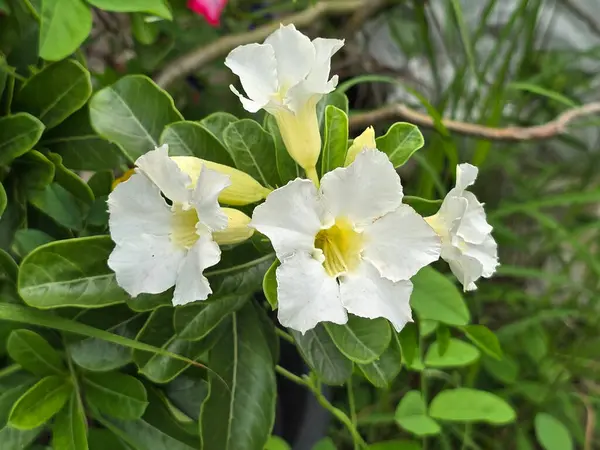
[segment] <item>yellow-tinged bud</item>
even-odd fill
[[[135,173],[135,169],[129,169],[120,177],[114,180],[112,184],[112,190],[114,190],[118,184],[119,184],[126,181]]]
[[[240,211],[232,208],[221,208],[228,218],[228,227],[224,230],[213,232],[213,239],[220,245],[227,245],[240,243],[250,238],[254,234],[254,229],[249,227],[248,225],[251,219],[247,215]]]
[[[224,165],[204,160],[191,156],[173,156],[172,159],[176,162],[180,169],[191,177],[193,186],[195,185],[203,165],[212,170],[230,176],[231,185],[224,189],[219,196],[219,201],[222,203],[237,206],[247,205],[264,199],[272,190],[264,187],[257,181],[249,175],[237,169]]]
[[[370,127],[366,128],[362,134],[355,138],[352,144],[348,150],[344,166],[350,165],[355,159],[358,154],[366,148],[372,149],[376,149],[375,133],[374,129],[371,125]]]

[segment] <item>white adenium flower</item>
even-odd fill
[[[272,192],[263,204],[255,208],[250,226],[269,237],[281,264],[277,269],[278,317],[282,325],[304,332],[324,321],[342,324],[347,322],[347,312],[366,318],[386,317],[398,331],[412,318],[409,300],[413,286],[409,280],[418,270],[439,258],[441,244],[438,237],[427,223],[410,206],[402,204],[402,186],[393,166],[384,153],[372,149],[361,152],[352,164],[345,168],[338,168],[323,176],[319,191],[310,180],[297,179]]]
[[[316,111],[316,105],[322,95],[333,91],[337,85],[338,79],[337,75],[329,79],[331,57],[345,44],[343,40],[317,38],[312,41],[291,25],[282,26],[268,37],[263,44],[250,44],[237,47],[227,56],[225,63],[239,78],[247,96],[243,96],[231,85],[232,90],[240,99],[245,109],[253,114],[263,108],[275,117],[287,149],[294,160],[307,171],[314,170],[321,147],[321,141]]]
[[[109,267],[115,272],[118,284],[133,297],[141,293],[159,294],[175,285],[173,304],[179,305],[198,300],[204,300],[212,292],[207,279],[202,274],[203,270],[216,264],[220,260],[221,252],[217,243],[213,241],[212,232],[225,229],[229,220],[218,203],[218,194],[230,184],[228,176],[203,167],[196,181],[191,179],[168,155],[168,147],[164,145],[137,158],[135,173],[126,181],[118,185],[108,198],[110,234],[116,245],[108,260]]]
[[[442,246],[441,257],[448,262],[451,270],[463,285],[465,291],[476,289],[475,281],[482,277],[490,278],[498,266],[497,245],[491,234],[492,228],[487,222],[483,205],[479,202],[474,194],[466,190],[469,186],[473,185],[477,177],[478,171],[477,167],[467,164],[457,166],[456,186],[447,194],[438,213],[425,219],[442,239]]]

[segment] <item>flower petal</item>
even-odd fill
[[[422,268],[438,259],[440,255],[441,247],[440,239],[434,231],[414,209],[407,205],[400,205],[397,210],[387,214],[370,225],[364,230],[365,244],[363,252],[363,257],[374,265],[382,276],[392,281],[408,280]]]
[[[166,197],[172,201],[185,204],[190,200],[188,187],[191,183],[190,177],[181,170],[174,161],[171,160],[168,155],[168,145],[164,145],[146,153],[137,159],[136,164],[139,170],[143,173],[155,183]]]
[[[464,254],[469,257],[475,258],[482,266],[482,277],[488,278],[492,276],[498,265],[497,245],[494,238],[489,234],[481,244],[468,244]]]
[[[300,252],[285,260],[276,270],[278,301],[278,319],[282,325],[299,331],[303,333],[313,328],[320,322],[326,321],[338,324],[343,324],[347,322],[347,314],[340,301],[340,291],[336,279],[327,275],[322,264],[304,252]]]
[[[331,58],[344,44],[344,40],[317,38],[312,41],[316,54],[313,66],[306,80],[308,88],[314,92],[323,94],[328,93],[335,89],[338,79],[337,75],[329,79],[331,64]]]
[[[457,166],[456,179],[456,189],[463,190],[470,186],[474,184],[478,174],[478,168],[468,163],[464,163]]]
[[[115,273],[118,285],[133,297],[141,293],[157,294],[165,291],[174,285],[177,277],[177,268],[184,257],[185,251],[174,246],[168,236],[153,236],[146,234],[140,234],[135,239],[115,247],[108,260],[108,265]]]
[[[244,109],[251,113],[255,113],[265,107],[269,102],[260,102],[249,99],[242,94],[232,85],[229,85],[230,89],[240,100]]]
[[[480,278],[483,272],[482,264],[476,259],[472,257],[463,254],[459,257],[448,261],[448,263],[452,272],[463,286],[464,291],[471,291],[477,289],[475,281]]]
[[[254,43],[240,46],[230,52],[225,61],[225,65],[235,74],[240,78],[240,81],[247,95],[253,103],[242,101],[245,108],[250,112],[257,112],[247,108],[251,106],[253,110],[259,104],[261,108],[269,103],[272,95],[276,94],[278,89],[277,72],[277,64],[273,47],[268,45]],[[241,95],[233,88],[232,89],[241,99]]]
[[[386,154],[377,150],[363,150],[356,158],[354,162],[345,168],[337,168],[325,174],[321,181],[321,189],[327,210],[335,217],[345,217],[360,227],[367,225],[383,215],[396,209],[401,203],[403,194],[400,179]]]
[[[412,318],[409,300],[413,286],[410,281],[393,282],[380,276],[377,270],[369,262],[364,262],[357,271],[340,278],[341,302],[348,312],[361,317],[370,318],[384,317],[389,320],[398,332],[402,329],[407,322],[411,322]]]
[[[321,228],[324,221],[324,215],[315,186],[311,181],[302,179],[295,179],[284,186],[270,193],[263,204],[257,206],[254,210],[250,226],[264,234],[270,239],[279,259],[282,260],[291,254],[299,251],[303,251],[310,254],[315,249],[314,244],[315,236]]]
[[[199,221],[207,227],[211,231],[222,230],[227,227],[228,220],[226,215],[222,210],[218,202],[219,193],[231,184],[229,176],[220,173],[202,166],[198,178],[197,183],[192,195],[192,202],[198,214]]]
[[[127,181],[119,184],[109,196],[107,203],[109,211],[109,225],[111,237],[118,245],[137,240],[140,234],[146,234],[160,236],[168,236],[171,231],[171,210],[161,195],[160,190],[154,183],[143,174],[135,173]]]
[[[309,73],[315,61],[315,48],[309,38],[297,30],[293,24],[285,25],[280,25],[279,29],[274,32],[265,40],[264,44],[269,45],[273,48],[277,65],[277,76],[279,84],[278,86],[279,90],[286,90],[297,84],[304,79]]]
[[[221,256],[221,252],[218,245],[213,241],[210,235],[206,234],[201,236],[189,250],[178,268],[176,283],[173,299],[173,305],[181,305],[200,300],[205,300],[212,292],[207,278],[203,275],[203,271],[207,268],[213,266],[219,262]]]
[[[477,199],[475,195],[467,191],[463,191],[463,198],[467,200],[468,204],[464,214],[460,221],[458,228],[456,232],[461,237],[467,242],[478,244],[484,241],[491,232],[493,228],[488,224],[483,206]]]

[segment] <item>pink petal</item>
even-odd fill
[[[215,26],[219,25],[220,17],[225,6],[228,0],[188,0],[188,8],[198,14],[203,16],[209,24]]]

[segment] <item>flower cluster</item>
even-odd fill
[[[116,246],[109,260],[118,282],[131,295],[162,292],[174,286],[173,301],[175,305],[206,299],[212,291],[203,271],[219,262],[221,253],[219,244],[236,244],[251,237],[254,229],[269,239],[280,262],[276,270],[279,323],[304,333],[323,321],[346,324],[348,313],[367,318],[385,317],[399,332],[411,318],[410,300],[412,289],[411,276],[442,257],[466,290],[472,290],[480,277],[491,277],[497,266],[497,249],[482,205],[467,188],[475,182],[478,168],[465,163],[457,167],[456,185],[447,195],[436,215],[424,218],[403,202],[403,190],[400,178],[386,154],[378,150],[372,126],[354,140],[346,152],[344,164],[318,177],[317,168],[322,146],[316,107],[322,96],[336,89],[337,76],[330,77],[330,59],[342,46],[344,41],[318,38],[312,41],[289,24],[274,32],[263,44],[250,44],[233,49],[224,63],[239,77],[246,96],[231,87],[246,110],[253,113],[263,109],[274,116],[287,151],[307,175],[274,190],[263,187],[250,176],[235,169],[192,157],[169,157],[165,145],[138,158],[133,175],[117,185],[109,198],[110,230]],[[255,207],[251,219],[239,210],[225,207],[221,204],[239,206],[263,201]]]

